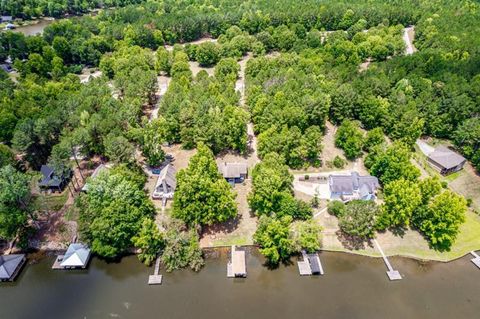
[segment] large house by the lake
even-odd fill
[[[328,180],[330,191],[330,199],[335,200],[348,201],[357,199],[366,200],[374,200],[376,197],[376,192],[380,185],[377,177],[373,176],[360,176],[357,172],[353,172],[349,175],[330,175]]]

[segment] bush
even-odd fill
[[[346,165],[346,161],[344,159],[337,155],[334,159],[332,163],[335,168],[342,169]]]
[[[340,201],[334,200],[334,201],[329,202],[327,210],[329,214],[337,217],[337,218],[343,215],[345,211],[345,205],[344,203]]]

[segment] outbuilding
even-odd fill
[[[427,155],[427,159],[429,164],[435,169],[444,175],[459,171],[463,168],[466,162],[465,158],[447,147],[441,145],[437,147],[434,151]]]
[[[58,256],[52,268],[55,269],[74,269],[79,268],[83,269],[87,267],[91,254],[90,249],[86,245],[79,243],[72,243],[68,248],[65,254]]]
[[[23,254],[13,254],[9,255],[0,255],[0,281],[13,281],[19,273],[26,260],[26,256]]]

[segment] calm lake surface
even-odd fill
[[[451,263],[420,263],[411,259],[391,258],[392,265],[400,271],[404,279],[397,282],[388,282],[383,260],[337,253],[322,253],[321,258],[326,274],[320,277],[299,277],[296,264],[272,270],[262,266],[263,259],[253,250],[248,253],[248,279],[226,279],[227,253],[219,253],[214,257],[209,257],[203,270],[197,274],[188,270],[164,274],[163,284],[159,286],[147,286],[148,275],[154,271],[142,265],[135,256],[125,258],[119,263],[108,264],[95,258],[86,271],[54,271],[50,269],[54,258],[45,258],[39,264],[27,265],[15,283],[0,284],[0,318],[50,318],[207,318],[211,319],[228,318],[263,318],[347,318],[480,318],[480,271],[466,257]]]
[[[23,34],[28,36],[32,35],[41,34],[45,28],[46,27],[55,21],[56,20],[50,20],[40,19],[38,23],[30,25],[22,26],[20,26],[13,30],[11,31],[18,32],[23,33]]]

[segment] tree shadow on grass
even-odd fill
[[[237,229],[242,219],[242,215],[239,214],[234,218],[222,223],[217,223],[210,226],[206,226],[202,227],[202,237],[205,236],[220,234],[227,234],[231,233]]]
[[[372,241],[354,236],[349,235],[345,233],[340,230],[339,229],[336,233],[336,234],[343,247],[350,250],[359,250],[364,249],[367,247],[373,248],[374,247]]]

